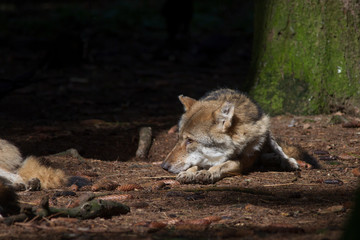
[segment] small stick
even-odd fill
[[[141,177],[144,179],[156,179],[154,180],[163,179],[176,179],[176,176],[157,176],[153,177]]]
[[[296,183],[285,183],[281,184],[271,184],[263,185],[263,187],[271,187],[284,186],[293,185]]]
[[[320,184],[310,184],[294,183],[284,183],[282,184],[273,184],[263,185],[263,187],[270,187],[285,186],[293,185],[304,186],[316,186]]]
[[[142,127],[139,132],[139,141],[138,148],[136,152],[136,157],[142,158],[146,158],[147,155],[151,145],[152,135],[152,128],[150,127]]]

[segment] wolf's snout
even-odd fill
[[[164,161],[163,162],[161,165],[162,168],[166,170],[168,170],[170,166],[170,164]]]

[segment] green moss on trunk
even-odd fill
[[[356,102],[360,93],[360,18],[360,4],[354,0],[342,1],[311,0],[306,1],[266,0],[258,0],[255,5],[255,29],[253,59],[254,77],[254,84],[251,93],[258,102],[268,111],[273,114],[288,112],[298,114],[324,113],[344,107],[350,102]]]

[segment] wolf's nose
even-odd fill
[[[161,165],[162,168],[166,170],[168,170],[169,166],[169,164],[168,163],[164,161]]]

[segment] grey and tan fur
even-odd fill
[[[269,155],[277,159],[282,169],[289,171],[293,171],[299,169],[298,163],[292,156],[288,156],[274,139],[271,134],[270,129],[270,119],[268,115],[264,114],[260,107],[251,100],[245,95],[237,91],[229,89],[220,89],[209,93],[198,101],[189,97],[179,96],[180,100],[184,106],[185,112],[182,116],[179,122],[179,139],[176,145],[163,162],[162,167],[167,170],[174,173],[178,173],[177,178],[181,183],[202,183],[204,184],[213,183],[225,177],[245,172],[252,168],[257,160],[263,158],[269,158]]]
[[[40,162],[40,160],[33,156],[30,156],[25,159],[24,160],[18,148],[6,140],[0,139],[0,177],[7,180],[11,185],[23,185],[27,188],[33,180],[38,179],[40,182],[42,188],[56,188],[61,186],[68,180],[65,174],[61,169],[56,169],[46,166]]]

